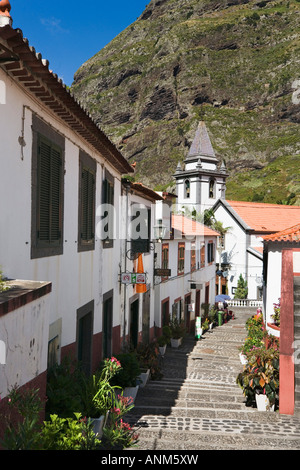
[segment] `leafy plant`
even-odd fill
[[[110,382],[113,378],[122,368],[121,363],[114,357],[104,360],[104,364],[99,378],[96,374],[92,376],[92,386],[91,390],[96,391],[93,395],[89,397],[89,401],[93,404],[95,414],[89,416],[95,417],[99,417],[102,415],[106,416],[107,412],[115,405],[116,390],[120,388],[120,387],[116,385],[112,386]]]
[[[96,436],[92,428],[92,420],[85,418],[84,419],[80,413],[74,413],[75,418],[62,418],[55,414],[50,416],[50,421],[45,422],[41,434],[41,438],[44,450],[94,450],[99,448],[101,441]]]
[[[128,387],[132,387],[136,386],[136,380],[140,373],[140,366],[136,355],[133,351],[129,353],[124,353],[117,355],[116,359],[122,364],[122,368],[118,370],[114,376],[110,381],[112,385],[121,387],[122,388]]]
[[[7,286],[5,281],[3,277],[3,273],[1,269],[0,272],[0,293],[5,291],[8,290],[9,290],[9,286]]]
[[[238,374],[236,381],[243,390],[243,392],[247,400],[247,404],[251,404],[255,399],[255,394],[265,394],[269,399],[270,405],[274,405],[279,389],[279,350],[274,348],[266,349],[262,347],[258,348],[252,349],[251,353],[247,355],[248,362],[243,371]]]
[[[171,337],[171,338],[178,339],[183,337],[185,333],[185,330],[183,322],[179,322],[176,316],[174,315],[170,323]]]
[[[122,449],[126,448],[131,447],[137,444],[138,440],[138,434],[135,433],[130,426],[130,425],[123,420],[124,415],[130,411],[133,407],[132,398],[124,397],[123,395],[119,395],[117,399],[115,407],[110,410],[110,412],[107,424],[104,428],[103,431],[102,445],[104,449]]]
[[[3,449],[8,450],[33,450],[40,447],[40,414],[43,408],[41,399],[38,394],[40,390],[26,389],[22,390],[15,386],[9,393],[7,398],[10,412],[4,417],[5,429],[4,437],[0,444]]]
[[[236,299],[246,299],[248,294],[247,280],[246,282],[243,277],[241,273],[240,275],[237,284],[237,286],[234,297]]]
[[[136,352],[140,367],[146,369],[150,369],[150,373],[151,379],[156,380],[162,377],[161,368],[159,362],[159,351],[158,347],[159,343],[158,342],[152,342],[149,344],[144,344],[140,343],[138,344]]]
[[[279,298],[277,303],[273,303],[274,315],[273,313],[272,318],[274,321],[275,325],[280,326],[280,298]]]
[[[75,410],[76,411],[80,411],[83,405],[82,401],[84,386],[86,379],[78,363],[65,356],[60,365],[58,363],[48,370],[47,385],[47,395],[46,412],[48,417],[52,414],[57,414],[61,417],[72,417]]]

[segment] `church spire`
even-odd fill
[[[194,139],[191,146],[188,154],[188,158],[203,157],[208,157],[216,159],[216,156],[210,140],[210,138],[204,121],[200,121],[197,128]]]

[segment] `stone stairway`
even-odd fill
[[[254,408],[246,407],[243,393],[236,383],[236,376],[242,368],[239,358],[239,346],[243,344],[246,333],[245,326],[247,314],[239,314],[237,318],[207,333],[198,341],[191,337],[185,338],[183,345],[178,349],[168,348],[163,363],[163,380],[151,381],[143,388],[139,390],[134,409],[127,418],[138,432],[140,437],[138,447],[131,450],[206,450],[229,449],[300,449],[300,419],[269,412],[259,412]]]

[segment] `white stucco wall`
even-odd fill
[[[15,385],[19,387],[34,379],[47,370],[48,339],[49,331],[49,321],[51,293],[50,293],[11,312],[0,317],[0,339],[5,345],[5,351],[6,355],[4,364],[0,364],[0,397],[4,398]]]
[[[0,229],[0,265],[6,277],[48,281],[52,281],[52,291],[49,322],[53,323],[63,317],[62,338],[62,347],[74,342],[76,338],[76,310],[92,300],[95,300],[94,323],[94,334],[102,330],[102,294],[114,288],[114,305],[119,305],[119,267],[115,255],[120,253],[120,242],[117,238],[114,243],[114,249],[103,249],[101,241],[96,237],[95,250],[86,252],[78,253],[77,248],[78,224],[78,188],[79,166],[79,149],[81,149],[97,161],[96,206],[101,203],[102,191],[103,165],[115,176],[115,202],[120,197],[120,176],[115,169],[73,132],[60,120],[33,99],[0,70],[0,80],[6,84],[6,105],[0,105],[0,130],[1,148],[0,153],[1,165],[4,170],[0,174],[1,224]],[[65,137],[64,236],[63,255],[35,259],[31,259],[31,215],[32,153],[32,116],[33,112]],[[25,110],[24,137],[26,144],[23,150],[23,159],[18,139],[21,134],[23,110]],[[119,309],[114,310],[113,326],[119,324]],[[116,204],[117,214],[120,207]],[[96,223],[100,220],[98,216]]]

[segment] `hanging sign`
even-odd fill
[[[146,274],[144,273],[122,273],[121,276],[121,282],[124,284],[146,284]]]

